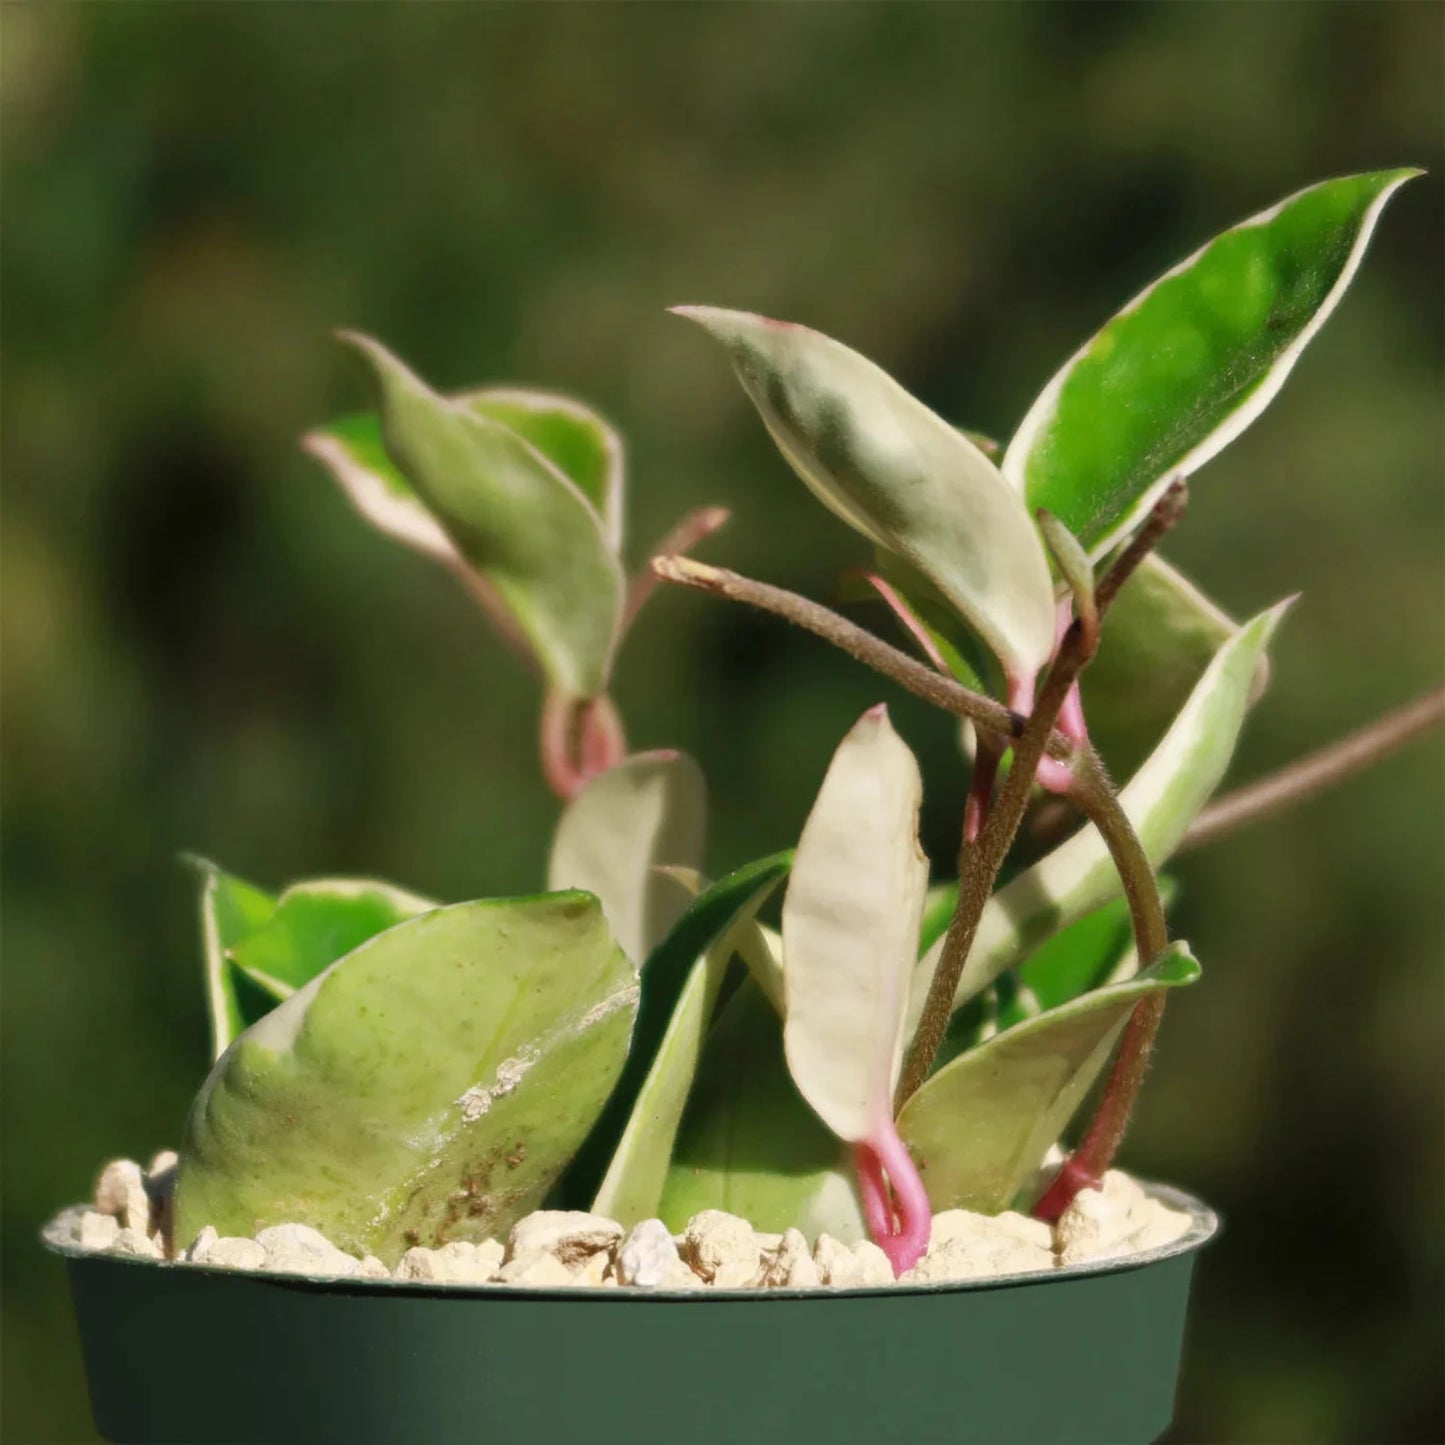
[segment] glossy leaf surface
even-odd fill
[[[1175,942],[1155,964],[1128,981],[1109,985],[1018,1023],[966,1053],[932,1076],[906,1104],[897,1123],[937,1209],[961,1208],[992,1214],[1010,1208],[1021,1187],[1032,1177],[1102,1071],[1134,1006],[1152,993],[1192,983],[1201,971],[1185,944]]]
[[[1245,430],[1272,400],[1302,352],[1344,295],[1384,206],[1393,192],[1418,171],[1401,169],[1350,176],[1313,185],[1223,233],[1156,281],[1121,311],[1055,375],[1024,419],[1005,456],[1002,471],[1034,508],[1043,506],[1060,518],[1097,556],[1138,524],[1174,475],[1190,476]]]
[[[914,967],[928,871],[917,833],[923,785],[916,761],[880,706],[869,711],[848,733],[834,755],[799,841],[782,912],[786,1057],[798,1089],[839,1138],[856,1143],[868,1138],[891,1117],[892,1094],[901,1062],[910,978]]]
[[[1054,632],[1052,586],[1044,553],[1026,509],[991,461],[969,440],[901,388],[880,368],[839,342],[806,327],[713,307],[682,307],[678,313],[698,323],[726,347],[741,382],[785,458],[819,499],[853,528],[921,571],[987,642],[1013,677],[1031,677],[1051,653]]]
[[[377,880],[336,878],[306,881],[287,888],[280,896],[271,915],[260,926],[237,939],[228,950],[232,960],[265,987],[273,982],[293,992],[333,963],[373,937],[403,921],[435,908],[437,903]]]

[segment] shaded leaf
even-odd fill
[[[746,1217],[759,1230],[777,1232],[796,1226],[811,1238],[824,1231],[850,1244],[868,1237],[852,1175],[851,1153],[830,1133],[798,1092],[785,1062],[781,1019],[759,988],[748,979],[726,1005],[707,1040],[692,1093],[676,1140],[658,1213],[671,1229],[679,1232],[693,1215],[705,1209],[719,1209]]]
[[[175,1203],[176,1237],[188,1241],[208,1222],[224,1234],[244,1234],[287,1220],[312,1225],[349,1252],[395,1262],[408,1246],[505,1235],[511,1224],[538,1204],[592,1124],[623,1065],[638,995],[633,967],[613,942],[594,898],[572,893],[462,904],[434,910],[380,934],[320,974],[238,1039],[210,1073],[190,1113],[179,1167]]]
[[[613,553],[621,552],[624,494],[623,449],[619,434],[592,409],[569,397],[536,389],[488,388],[464,394],[456,399],[478,414],[505,425],[527,440],[578,488],[600,518],[605,536]]]
[[[1140,1000],[1160,990],[1192,983],[1201,973],[1186,944],[1174,943],[1152,966],[1130,980],[1105,987],[1023,1021],[974,1048],[932,1076],[906,1104],[898,1120],[899,1129],[920,1170],[935,1209],[964,1208],[990,1214],[1009,1208],[1023,1185],[1035,1173],[1107,1063],[1127,1019]]]
[[[1051,653],[1054,635],[1053,592],[1042,547],[1022,501],[980,450],[860,354],[809,328],[709,306],[673,308],[703,327],[727,348],[740,380],[786,460],[821,501],[857,531],[924,573],[996,653],[1011,677],[1030,679]]]
[[[548,889],[580,888],[599,897],[615,937],[629,957],[640,964],[687,908],[687,893],[659,871],[663,866],[696,869],[702,861],[706,803],[706,785],[696,762],[684,753],[661,751],[634,755],[590,780],[564,810],[555,832],[548,872]]]
[[[1136,770],[1159,741],[1222,645],[1238,632],[1238,625],[1177,571],[1156,556],[1146,558],[1118,594],[1104,620],[1099,652],[1082,676],[1080,686],[1092,740],[1115,775],[1126,776]],[[1261,657],[1250,700],[1259,694],[1267,673],[1267,659]]]
[[[756,909],[786,874],[791,863],[792,853],[779,853],[743,866],[707,889],[690,906],[648,958],[641,972],[641,996],[629,1057],[605,1107],[572,1162],[561,1185],[560,1200],[564,1207],[585,1209],[596,1196],[626,1130],[696,968],[697,961],[731,930],[741,914]]]
[[[1299,356],[1342,298],[1388,197],[1418,170],[1400,169],[1350,176],[1313,185],[1218,236],[1151,285],[1124,308],[1054,376],[1022,422],[1001,464],[1004,474],[1034,508],[1045,507],[1059,517],[1097,556],[1139,524],[1173,476],[1190,476],[1246,429],[1277,393]]]
[[[731,958],[750,944],[757,947],[755,914],[781,881],[781,872],[767,874],[750,894],[740,895],[736,913],[719,936],[695,962],[685,982],[591,1209],[628,1225],[658,1214],[676,1136],[720,992]]]
[[[492,587],[528,641],[552,684],[566,696],[592,697],[604,689],[620,622],[624,585],[618,560],[611,550],[598,515],[581,491],[544,455],[512,429],[435,393],[376,341],[349,334],[345,338],[366,363],[378,395],[386,452],[468,563]]]

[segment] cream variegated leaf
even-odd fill
[[[691,756],[671,750],[636,754],[590,780],[564,810],[555,833],[548,873],[549,890],[578,888],[598,896],[617,942],[639,967],[689,906],[688,892],[662,869],[696,870],[702,860],[707,789],[700,769]]]
[[[782,913],[787,1063],[799,1090],[831,1130],[846,1142],[863,1141],[891,1121],[891,1098],[901,1060],[909,981],[913,968],[928,871],[916,834],[922,789],[917,763],[880,706],[865,714],[845,738],[835,754],[798,844]]]
[[[980,449],[857,352],[810,328],[735,311],[693,305],[673,309],[704,328],[726,347],[742,385],[785,458],[820,500],[853,528],[922,572],[997,654],[1011,678],[1030,680],[1051,653],[1054,637],[1053,591],[1045,554],[1023,501]]]

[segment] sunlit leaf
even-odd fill
[[[1213,239],[1130,302],[1053,377],[1018,428],[1002,463],[1003,472],[1033,508],[1044,507],[1059,517],[1097,556],[1140,523],[1173,476],[1190,476],[1245,430],[1276,395],[1301,353],[1339,303],[1358,266],[1382,209],[1395,190],[1419,171],[1399,169],[1344,177],[1308,187]]]
[[[405,920],[437,907],[437,903],[378,880],[334,878],[311,880],[290,886],[280,896],[271,915],[258,927],[238,938],[228,950],[233,961],[264,987],[274,982],[291,992],[304,985],[324,969],[371,938]]]
[[[806,823],[796,853],[782,911],[786,1059],[799,1090],[832,1131],[849,1143],[868,1139],[891,1114],[892,1094],[901,1062],[910,978],[915,962],[928,870],[916,833],[923,786],[916,761],[880,706],[865,714],[838,746]]]
[[[1128,981],[1109,985],[1018,1023],[959,1057],[925,1082],[904,1107],[897,1124],[926,1184],[935,1211],[959,1207],[992,1214],[1010,1207],[1022,1186],[1038,1169],[1048,1148],[1056,1142],[1108,1061],[1127,1019],[1140,1000],[1161,990],[1191,984],[1201,973],[1186,944],[1176,943],[1149,968]]]
[[[865,537],[903,558],[930,579],[995,652],[1012,678],[1031,678],[1052,651],[1054,627],[1053,593],[1043,549],[1022,501],[981,451],[864,357],[817,331],[750,314],[707,307],[680,307],[677,312],[702,326],[726,347],[743,386],[787,461],[824,504]]]
[[[623,1064],[637,1001],[636,971],[610,938],[597,901],[581,893],[455,905],[429,912],[382,933],[323,972],[241,1036],[213,1069],[193,1106],[181,1152],[175,1203],[176,1237],[189,1240],[206,1224],[239,1236],[282,1221],[309,1224],[349,1252],[394,1262],[409,1245],[504,1236],[514,1221],[537,1207],[595,1119]]]
[[[202,878],[200,910],[208,1011],[213,1059],[219,1058],[237,1035],[271,1005],[239,996],[237,981],[227,959],[228,950],[243,937],[261,927],[275,910],[275,899],[244,880],[228,874],[205,859],[192,859]]]

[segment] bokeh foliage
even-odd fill
[[[809,321],[867,352],[948,417],[1005,436],[1054,367],[1144,280],[1223,226],[1316,177],[1409,162],[1432,168],[1391,210],[1357,286],[1268,416],[1203,475],[1172,555],[1239,616],[1304,589],[1277,645],[1273,687],[1249,727],[1237,776],[1267,768],[1437,681],[1445,658],[1442,455],[1442,14],[1437,6],[1284,5],[452,6],[7,5],[4,12],[4,530],[3,1435],[18,1442],[91,1439],[60,1268],[33,1244],[44,1215],[85,1192],[100,1161],[173,1143],[207,1057],[192,879],[174,860],[191,846],[267,886],[322,872],[378,874],[440,899],[528,891],[542,878],[553,807],[533,767],[534,690],[447,576],[371,533],[294,444],[302,430],[362,400],[330,328],[352,324],[382,337],[441,386],[520,382],[577,391],[612,416],[631,445],[630,536],[646,540],[688,507],[721,500],[736,514],[708,555],[822,597],[859,552],[786,471],[727,376],[663,306],[701,300]],[[1442,751],[1435,741],[1284,820],[1180,862],[1177,923],[1213,966],[1173,1011],[1127,1158],[1208,1196],[1230,1222],[1201,1271],[1177,1440],[1439,1440],[1442,1276]],[[793,842],[833,746],[882,685],[820,645],[735,609],[684,595],[661,598],[623,657],[617,691],[637,744],[688,747],[714,779],[712,871]],[[952,851],[964,777],[948,721],[888,698],[930,781],[924,840],[939,861]]]

